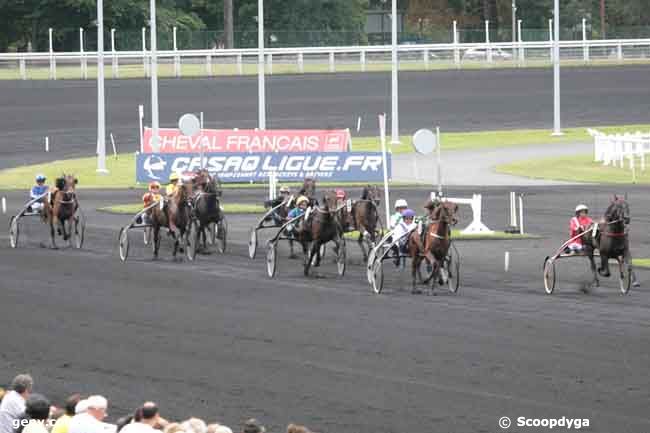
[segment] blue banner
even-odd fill
[[[324,181],[342,182],[357,181],[383,181],[382,154],[379,152],[361,152],[359,153],[218,153],[204,155],[204,165],[213,175],[217,174],[222,182],[230,182],[267,181],[270,173],[275,172],[279,180],[288,181],[292,180],[299,181],[308,176]],[[138,182],[147,182],[155,180],[165,183],[172,172],[182,173],[194,171],[201,167],[201,157],[196,154],[137,154],[136,178]],[[391,173],[390,154],[387,154],[387,169],[389,179]]]

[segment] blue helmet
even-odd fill
[[[411,209],[406,209],[401,214],[403,218],[414,218],[416,215],[415,211]]]
[[[45,181],[46,179],[45,175],[41,174],[37,174],[35,178],[36,181],[38,182],[42,181]]]

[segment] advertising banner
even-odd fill
[[[201,134],[191,137],[184,136],[178,129],[166,128],[159,128],[160,146],[159,152],[155,152],[151,145],[152,132],[151,128],[144,128],[143,145],[143,153],[199,153],[202,145],[204,153],[242,153],[249,152],[253,153],[288,152],[298,153],[321,152],[349,152],[349,139],[350,135],[348,130],[218,130],[204,129]]]
[[[268,181],[269,173],[276,172],[278,180],[288,180],[299,181],[308,176],[324,181],[338,182],[359,181],[383,181],[382,153],[378,152],[342,153],[231,153],[205,154],[203,164],[213,175],[217,175],[224,182]],[[193,171],[201,167],[201,158],[198,154],[158,153],[156,154],[138,154],[136,174],[138,182],[148,182],[152,180],[166,182],[172,172],[182,173]],[[390,155],[387,155],[387,170],[390,178]]]

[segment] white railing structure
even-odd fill
[[[493,43],[489,41],[478,43],[458,43],[457,38],[451,43],[429,44],[403,44],[398,47],[399,62],[421,62],[424,69],[429,69],[432,64],[445,63],[461,68],[465,62],[483,62],[488,67],[503,61],[509,61],[518,66],[525,66],[527,62],[549,61],[553,41]],[[306,65],[321,64],[326,71],[335,72],[338,65],[349,65],[358,64],[358,71],[365,71],[369,63],[390,63],[391,45],[386,45],[360,46],[265,48],[267,68],[272,69],[272,62],[295,65],[297,72],[304,72]],[[588,63],[599,60],[622,62],[626,60],[650,60],[650,39],[590,40],[560,41],[561,61]],[[173,66],[173,75],[182,76],[182,65],[196,65],[205,64],[205,75],[212,75],[213,62],[224,64],[236,64],[236,74],[244,74],[244,64],[256,65],[258,52],[257,48],[243,49],[161,50],[157,54],[158,61]],[[91,61],[96,62],[97,53],[83,50],[66,52],[0,53],[0,67],[20,69],[20,78],[27,79],[27,70],[31,67],[49,67],[51,79],[57,79],[56,68],[65,65],[70,66]],[[111,48],[112,70],[114,78],[119,76],[119,67],[142,65],[142,76],[148,76],[150,72],[150,53],[143,38],[142,51],[117,51],[113,41]],[[114,41],[115,31],[111,35]]]
[[[594,138],[594,161],[603,163],[603,165],[623,168],[627,158],[631,170],[635,170],[635,158],[639,158],[641,171],[645,170],[645,155],[650,153],[650,133],[643,133],[638,131],[635,133],[613,134],[605,134],[596,130],[588,129],[589,134]]]
[[[483,223],[481,218],[482,214],[482,198],[481,194],[473,194],[472,199],[462,198],[454,198],[444,197],[442,200],[460,204],[470,205],[472,210],[472,222],[460,232],[464,234],[490,234],[495,233]]]

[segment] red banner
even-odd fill
[[[345,130],[218,130],[204,129],[201,134],[191,137],[184,136],[178,129],[164,128],[159,128],[160,146],[159,152],[154,152],[151,145],[152,131],[149,127],[144,129],[144,153],[186,153],[200,152],[202,146],[205,153],[235,153],[252,152],[256,153],[275,152],[294,152],[298,153],[315,152],[347,152],[349,148],[349,131]]]

